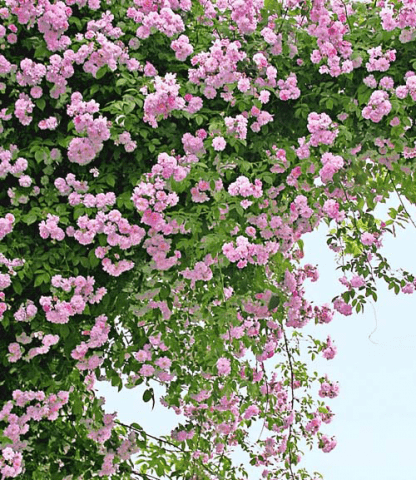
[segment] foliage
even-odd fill
[[[0,378],[0,477],[63,480],[102,478],[240,479],[246,477],[244,466],[232,464],[231,453],[239,445],[267,479],[312,479],[301,465],[302,444],[330,451],[337,445],[334,437],[324,433],[333,416],[327,400],[339,394],[337,383],[309,369],[301,359],[301,338],[313,360],[319,354],[330,360],[337,353],[331,339],[302,338],[303,325],[329,323],[336,311],[345,315],[361,311],[369,298],[377,300],[375,279],[384,279],[395,292],[413,293],[415,278],[405,271],[393,272],[379,250],[384,236],[410,220],[401,198],[416,202],[414,184],[416,75],[414,71],[415,6],[410,0],[371,3],[313,0],[82,0],[48,1],[4,0],[0,2],[0,179],[0,336],[2,372]],[[157,438],[137,424],[122,425],[114,415],[105,414],[93,387],[97,379],[105,378],[120,389],[146,385],[143,402],[155,401],[154,385],[160,384],[166,392],[160,402],[187,418],[169,436]],[[332,227],[327,244],[336,253],[345,291],[329,305],[313,306],[304,296],[304,281],[318,279],[317,268],[303,261],[303,236],[324,222]],[[398,195],[402,204],[384,222],[375,217],[374,209],[392,194]],[[264,425],[259,440],[252,442],[248,433],[256,422]]]

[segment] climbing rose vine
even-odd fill
[[[384,237],[409,220],[403,199],[415,204],[416,133],[412,123],[416,112],[415,3],[409,0],[361,2],[310,0],[0,0],[0,344],[0,477],[40,480],[131,479],[241,480],[247,477],[244,466],[233,463],[233,451],[242,449],[261,477],[269,480],[322,478],[301,466],[305,448],[314,446],[328,453],[336,446],[331,399],[340,394],[337,380],[310,370],[304,356],[335,358],[337,340],[319,338],[321,325],[363,309],[368,299],[377,299],[375,281],[382,278],[395,292],[413,293],[416,279],[407,271],[394,272],[380,252]],[[145,387],[143,401],[155,401],[155,384],[162,390],[161,405],[183,416],[180,424],[164,437],[156,437],[136,423],[125,425],[105,410],[95,388],[103,378],[119,388]],[[330,227],[328,242],[341,270],[339,295],[328,305],[313,305],[305,296],[305,283],[318,280],[318,269],[307,262],[302,239],[324,222]],[[376,218],[373,210],[392,194],[401,201],[384,219]],[[315,324],[316,338],[301,333],[307,323]],[[249,432],[260,425],[262,434],[256,439]]]

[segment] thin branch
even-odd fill
[[[268,385],[267,376],[264,365],[264,362],[262,362],[262,369],[266,377],[266,383],[265,381],[266,387],[266,414],[268,409],[269,403],[269,390]],[[260,440],[264,430],[266,421],[266,417],[263,422],[262,428],[257,441],[259,441]]]
[[[157,437],[150,434],[149,434],[143,430],[140,430],[130,425],[124,424],[124,423],[117,420],[115,420],[115,423],[142,434],[147,437],[151,438],[156,441],[170,445],[175,448],[179,451],[183,453],[188,453],[190,452],[186,450],[181,447],[178,446],[168,440]],[[212,475],[214,475],[214,471],[210,469],[207,465],[201,463],[200,466],[207,471]],[[178,452],[171,452],[176,454]]]
[[[371,338],[372,336],[376,331],[378,327],[377,315],[376,312],[373,302],[370,302],[371,305],[373,309],[375,322],[375,327],[371,333],[369,334],[368,338],[373,344],[378,345],[378,343],[373,341]]]
[[[135,471],[137,470],[132,470],[131,474],[132,473],[134,475],[139,476],[145,480],[149,479],[154,480],[160,480],[160,478],[147,473],[142,473]]]
[[[351,208],[352,212],[352,218],[354,227],[359,237],[361,234],[360,229],[359,229],[357,221],[355,214],[355,210]],[[372,266],[370,260],[368,260],[367,255],[365,257],[370,271],[371,277],[371,278],[375,285],[376,281],[374,275],[373,267]],[[351,202],[348,197],[348,194],[345,189],[344,185],[341,184],[341,187],[344,193],[345,197],[345,201],[349,204],[351,204]]]
[[[346,19],[351,33],[352,31],[352,29],[350,21],[348,14],[347,6],[346,5],[344,1],[342,0],[340,0],[344,7],[345,11]]]
[[[392,178],[391,173],[389,170],[388,174],[392,183],[394,189],[398,197],[400,202],[410,221],[415,228],[416,228],[416,225],[403,202],[401,197]]]
[[[156,441],[163,443],[165,443],[172,446],[178,450],[183,452],[187,451],[180,447],[169,441],[159,437],[154,436],[144,431],[142,431],[130,425],[125,424],[119,421],[120,420],[115,420],[115,424],[116,423],[129,429],[133,430],[138,433],[142,433],[145,436],[151,438]]]
[[[277,37],[282,31],[282,30],[285,18],[289,7],[287,6],[282,16],[282,20],[280,24],[276,33]]]
[[[293,414],[295,397],[294,394],[294,374],[293,369],[292,358],[290,352],[287,338],[285,330],[282,327],[285,344],[285,347],[288,358],[291,378],[290,384],[291,388],[291,409]],[[292,423],[290,423],[289,428],[288,438],[287,442],[289,451],[289,468],[292,480],[295,480],[294,474],[292,469],[290,445],[289,444],[292,433]]]
[[[291,376],[291,408],[293,412],[295,396],[294,395],[294,376],[292,360],[288,344],[288,342],[285,330],[283,330],[283,334],[285,342],[285,347],[288,357],[290,370]]]
[[[227,434],[224,440],[224,448],[222,452],[220,457],[219,458],[217,468],[219,473],[219,471],[225,454],[226,448],[228,444],[228,442],[229,434]]]

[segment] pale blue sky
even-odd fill
[[[416,296],[401,294],[397,296],[380,283],[378,293],[378,301],[374,306],[368,305],[364,314],[354,314],[349,317],[338,316],[324,329],[336,342],[338,354],[333,361],[314,362],[319,370],[326,370],[331,378],[339,380],[341,394],[329,404],[337,414],[331,425],[326,426],[329,433],[337,435],[338,446],[329,455],[315,450],[304,457],[304,465],[311,469],[315,468],[323,474],[326,480],[415,480],[414,451],[416,444],[416,411],[414,407],[416,391]],[[307,291],[318,304],[328,301],[340,291],[339,274],[335,271],[332,253],[319,246],[323,238],[318,234],[311,234],[306,253],[310,262],[320,265],[320,281],[316,284],[309,284]],[[412,225],[405,230],[398,230],[396,238],[386,236],[382,252],[396,268],[402,267],[411,272],[416,272],[416,257],[413,253],[416,237],[416,230]],[[370,341],[368,337],[375,328],[375,314],[378,326]]]
[[[346,317],[339,315],[328,325],[305,327],[322,340],[330,333],[338,348],[338,355],[331,361],[321,359],[311,363],[311,369],[328,374],[330,379],[340,381],[340,397],[327,401],[336,415],[332,423],[322,429],[323,433],[337,436],[338,446],[329,455],[316,449],[306,452],[302,463],[308,470],[321,472],[326,480],[416,480],[416,471],[414,465],[414,451],[416,444],[416,411],[415,407],[416,387],[416,297],[412,295],[395,295],[381,283],[378,294],[379,301],[375,305],[378,327],[370,341],[368,337],[375,327],[374,309],[368,304],[365,313]],[[150,404],[145,404],[140,400],[144,389],[124,390],[119,394],[107,384],[103,384],[99,392],[107,397],[106,409],[110,412],[118,410],[120,420],[127,422],[136,421],[155,435],[167,434],[177,423],[178,417],[159,406],[152,413]],[[319,266],[320,280],[306,285],[308,297],[317,304],[328,303],[334,296],[343,290],[338,280],[333,253],[326,247],[324,228],[305,237],[305,261]],[[416,241],[416,229],[411,225],[404,231],[398,229],[396,238],[386,236],[382,253],[390,259],[393,266],[406,268],[409,272],[416,272],[416,257],[413,252]],[[256,480],[261,477],[258,473],[249,480]]]

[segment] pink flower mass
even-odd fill
[[[224,358],[220,358],[217,362],[217,366],[218,374],[221,376],[229,375],[231,371],[230,361],[228,359]]]
[[[226,146],[226,142],[224,138],[222,137],[215,137],[213,140],[212,145],[215,151],[222,151],[224,150]]]
[[[406,201],[414,205],[416,75],[410,53],[416,37],[416,3],[406,0],[373,3],[328,1],[198,0],[38,0],[6,0],[0,4],[0,305],[2,374],[0,383],[0,480],[15,478],[75,480],[85,477],[130,478],[135,476],[237,480],[250,474],[236,468],[233,453],[240,448],[265,480],[309,478],[302,459],[305,444],[329,453],[337,444],[331,423],[334,413],[326,403],[344,395],[341,387],[311,363],[317,356],[329,361],[338,354],[331,321],[360,312],[376,294],[377,280],[383,280],[396,293],[410,295],[416,290],[415,275],[403,269],[393,271],[381,251],[383,240],[409,220]],[[341,268],[336,297],[321,306],[310,300],[307,283],[319,281],[319,268],[311,264],[308,234],[329,224],[328,246]],[[125,425],[114,412],[107,413],[96,382],[107,381],[117,388],[140,389],[135,422]],[[159,437],[141,426],[146,404],[171,410],[177,425]],[[376,206],[397,197],[399,203],[381,215]],[[257,441],[252,435],[259,424],[265,425]]]

